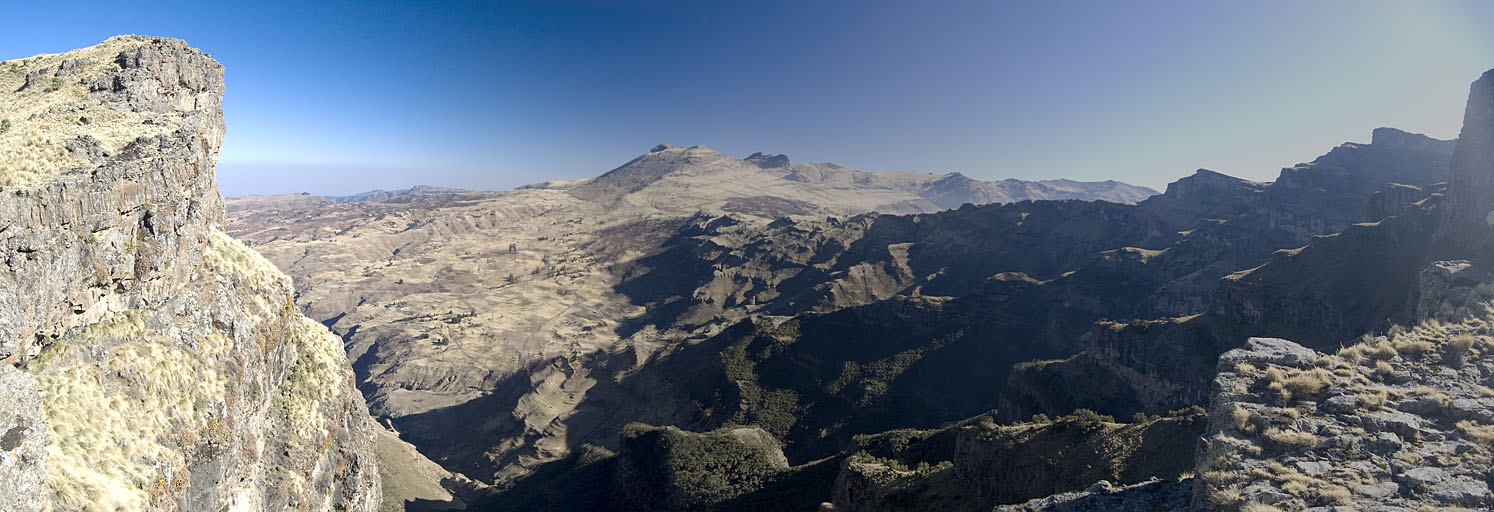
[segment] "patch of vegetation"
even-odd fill
[[[624,429],[613,482],[615,503],[625,510],[752,510],[771,503],[787,494],[800,496],[798,503],[778,501],[775,508],[812,510],[827,497],[834,473],[827,467],[815,472],[811,467],[790,468],[782,457],[777,441],[760,429],[728,428],[706,433],[686,432],[673,427],[653,427],[641,424],[630,424]],[[796,472],[809,470],[810,478]]]
[[[903,466],[911,467],[952,461],[955,455],[958,436],[960,429],[967,426],[978,425],[988,429],[995,427],[994,412],[985,414],[961,421],[947,427],[938,429],[898,429],[880,433],[857,435],[852,438],[857,451],[878,459],[894,461]]]
[[[1294,399],[1309,398],[1317,395],[1331,384],[1333,377],[1332,373],[1321,368],[1300,371],[1296,370],[1283,371],[1273,366],[1265,372],[1265,381],[1268,389],[1276,392],[1283,401],[1290,401]]]
[[[1456,366],[1461,366],[1475,344],[1477,340],[1474,336],[1467,334],[1463,334],[1452,337],[1444,347],[1444,362]]]
[[[961,437],[956,463],[962,475],[980,489],[981,495],[997,503],[1016,503],[1061,492],[1081,490],[1099,479],[1124,484],[1136,483],[1152,477],[1174,479],[1194,469],[1197,437],[1206,429],[1207,414],[1200,414],[1152,420],[1137,424],[1115,423],[1106,416],[1090,411],[1080,410],[1049,422],[984,426]]]
[[[0,119],[0,134],[3,134],[9,131],[11,127],[11,121],[8,119]]]
[[[195,347],[180,345],[145,328],[147,311],[133,310],[109,315],[80,331],[77,337],[56,344],[47,357],[34,359],[29,366],[43,390],[50,431],[49,442],[48,485],[64,508],[115,510],[146,509],[187,482],[173,474],[189,452],[204,443],[224,444],[227,435],[218,412],[228,383],[211,363],[228,349],[229,341],[217,331],[203,337]]]
[[[1471,438],[1486,447],[1494,448],[1494,425],[1481,425],[1475,422],[1468,420],[1457,421],[1456,427]]]

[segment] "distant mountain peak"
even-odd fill
[[[660,144],[647,153],[639,156],[614,169],[572,189],[571,194],[584,199],[605,202],[615,201],[625,195],[640,191],[667,176],[679,173],[700,173],[717,172],[723,169],[740,168],[753,169],[746,163],[701,145],[681,148],[667,144]]]
[[[1244,181],[1241,179],[1219,172],[1201,168],[1195,171],[1189,178],[1202,179],[1220,179],[1232,181]]]
[[[1206,169],[1197,169],[1192,175],[1180,179],[1169,184],[1164,195],[1172,200],[1198,201],[1230,194],[1241,187],[1258,189],[1260,185],[1246,180]]]

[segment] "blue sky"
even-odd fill
[[[598,175],[659,143],[702,144],[740,157],[755,151],[785,153],[797,161],[830,161],[865,170],[958,171],[977,178],[1120,180],[1157,187],[1202,167],[1252,179],[1273,180],[1281,167],[1308,160],[1345,141],[1367,141],[1373,127],[1392,126],[1441,138],[1456,137],[1469,83],[1494,64],[1494,2],[1306,1],[964,2],[785,1],[753,2],[152,2],[77,4],[30,2],[4,8],[10,22],[0,34],[0,60],[85,47],[121,32],[181,37],[227,66],[226,112],[229,128],[218,166],[223,194],[294,192],[339,194],[420,184],[499,189],[543,180]]]

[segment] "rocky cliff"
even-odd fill
[[[0,252],[6,264],[0,275],[0,391],[0,446],[0,510],[374,510],[380,487],[373,452],[375,428],[356,389],[338,338],[294,309],[290,281],[260,256],[222,232],[223,211],[212,171],[224,131],[221,106],[223,67],[207,55],[175,39],[121,36],[87,49],[0,63],[0,218]]]
[[[1115,408],[1193,401],[1207,389],[1210,425],[1199,450],[1192,508],[1208,510],[1296,510],[1313,508],[1362,510],[1487,509],[1494,505],[1489,476],[1494,468],[1494,425],[1490,326],[1494,316],[1494,283],[1486,260],[1489,229],[1485,204],[1494,170],[1491,74],[1473,85],[1463,132],[1450,164],[1451,174],[1445,197],[1432,186],[1427,196],[1399,185],[1371,198],[1375,210],[1400,212],[1376,222],[1359,223],[1297,249],[1278,251],[1264,265],[1223,278],[1206,313],[1188,318],[1119,324],[1093,331],[1087,353],[1023,373],[1022,383],[1041,391],[1062,390],[1078,377],[1104,383],[1105,392],[1026,393],[1065,405],[1097,399]],[[1031,510],[1075,510],[1124,496],[1138,508],[1182,509],[1173,488],[1152,492],[1138,488],[1115,493],[1088,493],[1028,503]],[[1257,337],[1219,356],[1212,374],[1195,368],[1246,336],[1288,336],[1302,344],[1277,338]]]
[[[1471,85],[1458,147],[1453,156],[1448,195],[1442,224],[1437,233],[1432,260],[1469,259],[1486,267],[1494,264],[1494,215],[1494,70],[1490,70]]]

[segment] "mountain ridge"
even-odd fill
[[[744,190],[758,190],[782,197],[799,195],[828,209],[827,213],[854,213],[869,211],[904,213],[954,208],[967,203],[978,204],[1050,199],[1079,199],[1127,202],[1138,201],[1157,193],[1153,190],[1110,180],[1099,182],[1079,182],[1071,180],[1026,181],[1009,179],[992,182],[971,179],[959,173],[936,174],[905,171],[859,171],[829,163],[792,164],[786,155],[753,154],[744,159],[736,159],[703,146],[678,147],[662,144],[617,168],[575,186],[571,194],[586,200],[607,204],[632,201],[629,196],[651,189],[650,195],[686,195],[698,199],[711,196],[710,188],[723,182],[738,182],[747,187],[727,194],[746,195]],[[824,195],[833,190],[853,190],[862,194],[883,194],[851,208],[835,205],[847,199]],[[806,188],[804,192],[792,194],[782,181],[795,182]],[[813,213],[813,206],[800,204],[801,214]],[[659,202],[659,197],[649,197],[646,201]],[[695,188],[685,192],[679,188]]]

